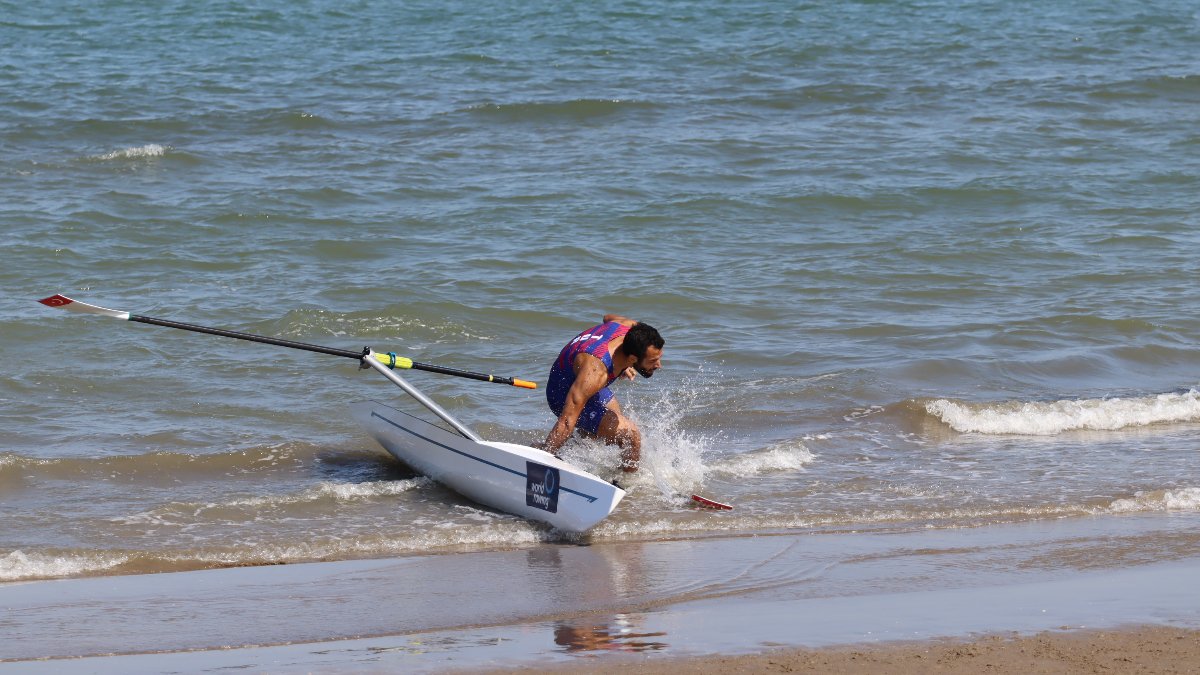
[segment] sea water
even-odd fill
[[[1086,3],[920,2],[285,3],[0,3],[0,523],[0,581],[597,542],[774,532],[905,531],[1124,514],[1195,514],[1200,508],[1197,255],[1200,251],[1200,17],[1193,3],[1170,0]],[[34,301],[58,292],[117,310],[351,349],[368,346],[430,363],[543,382],[564,342],[612,311],[655,325],[667,339],[662,371],[613,390],[644,436],[644,466],[616,513],[580,540],[474,504],[397,464],[350,420],[347,404],[368,398],[405,406],[401,392],[352,361],[45,308]],[[488,439],[525,443],[541,441],[554,420],[538,392],[415,372],[408,379]],[[605,476],[616,472],[615,450],[581,440],[564,449],[567,458]],[[678,497],[694,491],[735,505],[733,512],[696,511]]]

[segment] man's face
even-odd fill
[[[648,346],[643,357],[634,364],[635,370],[645,378],[650,378],[656,370],[661,367],[661,362],[662,350],[653,346]]]

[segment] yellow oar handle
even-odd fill
[[[512,385],[518,387],[530,389],[536,389],[537,385],[535,382],[527,381],[514,378],[512,380]]]
[[[390,352],[388,353],[373,353],[376,360],[392,369],[398,368],[405,369],[411,369],[413,366],[413,360],[403,357],[399,357],[394,353]]]

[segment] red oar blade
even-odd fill
[[[61,294],[57,294],[37,301],[45,306],[61,308],[73,312],[100,315],[126,320],[130,319],[130,313],[106,308],[73,300]]]
[[[701,507],[719,510],[732,510],[734,506],[727,504],[721,503],[695,494],[691,495],[691,500]]]

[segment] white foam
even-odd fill
[[[395,496],[433,483],[427,477],[416,477],[411,479],[375,481],[360,483],[340,483],[324,482],[294,494],[270,495],[236,499],[221,503],[193,504],[176,503],[115,520],[129,524],[171,524],[170,514],[187,513],[194,517],[207,510],[235,507],[266,508],[316,502],[331,499],[341,502],[350,502],[380,497]]]
[[[154,157],[160,157],[164,155],[166,151],[167,147],[157,144],[148,144],[143,146],[127,148],[95,156],[95,159],[104,160],[129,159],[136,159]]]
[[[711,467],[713,471],[738,477],[746,477],[768,472],[801,470],[815,459],[815,455],[800,441],[790,441],[771,446],[767,448],[728,457],[717,461]]]
[[[397,495],[430,484],[430,479],[423,477],[417,477],[413,479],[376,481],[360,483],[333,483],[325,482],[301,494],[292,501],[315,501],[330,497],[340,501],[352,501],[371,498]]]
[[[1160,490],[1135,493],[1134,497],[1115,500],[1110,506],[1108,510],[1118,513],[1168,511],[1195,511],[1200,510],[1200,488],[1191,487],[1175,490]]]
[[[359,483],[341,483],[323,482],[313,487],[294,494],[263,496],[235,500],[209,506],[278,506],[320,501],[331,498],[343,502],[397,495],[430,484],[430,479],[423,477],[418,477],[410,479],[374,481]]]
[[[731,512],[705,512],[703,518],[684,517],[639,519],[635,521],[603,521],[589,533],[593,539],[619,540],[691,533],[708,533],[724,531],[745,532],[759,530],[804,529],[832,527],[839,528],[857,528],[867,526],[884,526],[894,524],[922,524],[926,527],[955,527],[954,523],[1039,519],[1086,515],[1096,512],[1086,507],[1049,505],[1045,506],[981,508],[954,508],[943,510],[915,511],[904,509],[886,509],[848,513],[782,513],[768,514],[752,513],[736,509]]]
[[[478,514],[464,514],[473,522],[469,524],[438,522],[426,523],[426,527],[406,535],[379,537],[321,538],[284,544],[269,544],[247,549],[220,551],[209,550],[190,552],[185,555],[164,557],[169,561],[190,564],[196,563],[234,565],[333,559],[352,557],[397,555],[459,547],[485,547],[540,543],[562,540],[561,533],[517,517],[480,511]]]
[[[127,556],[117,554],[57,555],[41,553],[31,553],[27,554],[19,549],[0,557],[0,581],[14,581],[28,579],[38,579],[71,576],[110,569],[127,561]]]
[[[926,411],[958,431],[991,434],[1051,435],[1073,430],[1114,430],[1160,423],[1200,420],[1200,392],[1193,389],[1185,393],[1171,393],[1139,398],[1114,398],[1058,401],[1054,402],[1012,402],[976,405],[942,399],[926,403]]]

